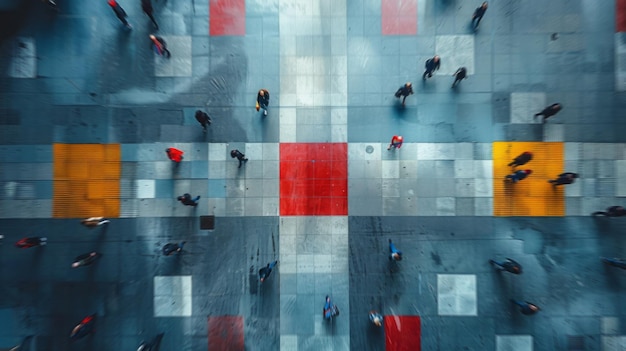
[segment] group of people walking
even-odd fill
[[[533,152],[526,151],[514,158],[513,161],[508,164],[508,166],[513,168],[513,172],[505,176],[505,181],[509,181],[513,183],[516,183],[525,179],[534,172],[530,169],[520,170],[516,170],[516,167],[525,165],[533,159]],[[570,172],[565,172],[558,175],[556,179],[548,180],[548,183],[551,183],[554,187],[562,185],[571,184],[580,176],[576,173]]]

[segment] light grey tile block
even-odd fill
[[[402,179],[416,179],[417,177],[417,169],[418,165],[417,161],[411,160],[403,160],[399,161],[399,177]]]
[[[381,152],[382,148],[381,144],[377,143],[348,143],[348,155],[349,163],[354,160],[381,160]]]
[[[473,216],[475,215],[474,204],[474,198],[469,197],[461,198],[457,197],[456,199],[455,197],[455,206],[456,216]]]
[[[417,197],[417,215],[422,216],[433,216],[437,215],[437,201],[435,197],[429,197],[423,198]]]
[[[31,37],[18,37],[11,41],[10,55],[11,61],[8,70],[8,76],[12,78],[37,78],[37,52],[35,39]]]
[[[246,197],[244,200],[244,216],[263,216],[264,214],[263,198],[259,197]]]
[[[262,162],[263,172],[262,176],[265,180],[272,179],[276,179],[276,181],[279,177],[279,173],[280,167],[279,161],[271,161],[265,160]]]
[[[603,336],[601,337],[602,349],[604,351],[618,351],[626,349],[626,336]]]
[[[530,335],[496,335],[496,351],[533,351],[533,337]]]
[[[315,273],[315,259],[314,255],[302,254],[297,254],[296,268],[296,272],[297,274],[308,273]]]
[[[382,196],[385,197],[399,197],[400,195],[400,191],[399,186],[400,188],[399,180],[397,179],[384,179],[382,182]]]
[[[52,199],[30,199],[28,200],[0,200],[0,218],[50,218],[52,214]]]
[[[565,188],[565,196],[568,197],[578,197],[582,196],[582,192],[583,184],[580,180],[572,184],[566,185]]]
[[[490,143],[475,143],[474,146],[474,159],[477,160],[492,160],[492,144]]]
[[[455,198],[453,197],[438,197],[436,199],[437,211],[437,215],[440,216],[454,216],[456,212],[456,205]]]
[[[510,108],[511,114],[511,123],[524,123],[528,124],[535,123],[541,123],[541,118],[533,118],[534,114],[539,112],[546,107],[546,97],[545,93],[538,93],[516,92],[511,94],[511,104]]]
[[[477,316],[476,284],[476,275],[457,275],[437,274],[438,308],[438,315],[463,316]]]
[[[279,254],[280,258],[279,257],[280,263],[280,270],[281,274],[294,274],[298,273],[297,266],[297,255],[288,253],[286,253],[281,249]]]
[[[454,168],[456,163],[452,160],[438,160],[436,161],[435,162],[435,176],[438,178],[453,178],[455,173]]]
[[[280,235],[296,235],[297,231],[297,225],[298,217],[293,217],[289,216],[291,217],[281,217],[280,220]]]
[[[569,143],[565,143],[565,154],[564,156],[566,161],[577,161],[583,158],[583,153],[584,143],[568,142]]]
[[[620,323],[619,318],[615,317],[601,317],[601,333],[604,335],[616,335],[620,333]]]
[[[209,198],[208,201],[208,213],[212,215],[219,216],[226,216],[226,199],[224,198]]]
[[[279,196],[279,180],[277,179],[263,179],[262,182],[262,196],[265,197],[274,198],[278,198]]]
[[[240,198],[245,196],[246,186],[246,179],[226,179],[226,194],[227,198],[231,198],[235,197]]]
[[[172,56],[169,58],[157,55],[154,56],[154,71],[156,77],[190,77],[192,73],[192,59],[191,55],[192,51],[191,40],[191,36],[163,36],[168,46],[168,50],[172,52]]]
[[[566,197],[565,200],[565,204],[566,216],[579,216],[583,215],[583,211],[582,206],[583,198],[579,197]]]
[[[474,148],[475,144],[473,143],[456,143],[454,144],[455,148],[455,158],[457,161],[460,160],[470,160],[474,159]]]
[[[230,159],[228,147],[228,144],[222,143],[208,143],[208,161],[223,161],[227,160],[227,154],[229,159]],[[213,162],[210,162],[208,167],[212,168]]]
[[[475,180],[471,178],[458,178],[454,180],[455,182],[455,197],[475,197]]]
[[[480,179],[493,179],[493,161],[491,160],[476,160],[478,161],[474,161],[474,174],[475,178]]]
[[[442,57],[442,62],[441,69],[436,73],[440,75],[452,75],[458,67],[466,67],[469,75],[474,74],[474,35],[438,35],[435,39],[435,50],[438,55]]]
[[[559,142],[564,140],[564,124],[545,124],[544,126],[543,141],[548,142]]]
[[[438,156],[437,147],[436,149],[436,144],[432,143],[418,143],[417,146],[417,159],[420,160],[436,160]]]
[[[626,91],[626,33],[622,32],[618,32],[614,34],[615,42],[615,89],[618,91]]]
[[[192,280],[191,276],[154,276],[154,317],[188,317],[192,315],[192,298],[191,294],[192,288]]]
[[[227,197],[225,205],[225,216],[243,216],[245,212],[245,199],[240,197]]]
[[[475,178],[475,189],[474,196],[479,197],[492,197],[493,195],[493,181],[490,179],[477,178],[476,180]]]
[[[486,198],[474,198],[475,214],[477,216],[492,216],[493,214],[493,198],[489,197],[484,197]]]
[[[382,178],[385,179],[395,179],[399,178],[399,165],[398,161],[393,161],[383,160],[381,164],[382,174]]]
[[[458,160],[458,159],[454,161],[454,178],[473,178],[475,173],[474,170],[474,165],[476,161],[472,160]]]

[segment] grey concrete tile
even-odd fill
[[[240,197],[227,197],[225,200],[225,216],[243,216],[245,213],[245,199]]]
[[[434,197],[418,197],[417,200],[418,216],[437,216],[437,199]]]

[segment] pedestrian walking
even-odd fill
[[[91,264],[101,255],[96,252],[89,252],[91,253],[87,253],[77,256],[71,266],[73,268],[78,268],[78,267],[91,265]]]
[[[95,227],[110,223],[110,220],[107,219],[103,217],[90,217],[85,219],[81,220],[81,224],[91,229],[91,228],[95,228]]]
[[[248,161],[248,160],[245,156],[245,154],[241,153],[239,150],[235,149],[236,150],[231,150],[230,154],[231,156],[231,158],[237,158],[239,162],[239,164],[238,168],[241,168],[242,164],[243,163]]]
[[[457,84],[467,77],[467,70],[465,67],[461,67],[452,75],[456,78],[455,79],[451,87],[451,88],[455,88]]]
[[[94,328],[96,314],[92,314],[83,318],[79,324],[74,327],[70,335],[70,339],[79,339],[95,331]]]
[[[626,270],[626,260],[625,260],[621,258],[611,258],[601,257],[601,261],[607,265],[619,268],[624,269]]]
[[[108,0],[108,4],[112,9],[117,17],[127,29],[132,29],[132,27],[127,20],[127,15],[125,11],[116,1],[117,0]]]
[[[266,116],[268,115],[267,109],[269,105],[269,101],[270,97],[269,92],[267,89],[260,89],[257,96],[256,109],[258,111],[263,108],[263,115]]]
[[[426,80],[426,77],[431,78],[433,73],[435,70],[439,70],[440,66],[440,57],[436,54],[434,57],[427,60],[426,59],[425,66],[425,71],[423,75],[423,80]]]
[[[626,210],[624,207],[620,206],[612,206],[608,208],[607,207],[606,211],[597,211],[591,214],[594,216],[603,215],[603,216],[612,217],[617,217],[626,216]]]
[[[487,1],[484,1],[481,6],[477,8],[476,9],[472,17],[472,25],[474,32],[478,29],[480,22],[486,11],[487,11],[488,5]]]
[[[496,261],[492,259],[489,260],[490,263],[495,266],[497,270],[502,271],[506,271],[515,274],[521,274],[522,272],[522,266],[517,262],[509,258],[506,258],[506,260],[501,262]]]
[[[530,152],[526,151],[519,155],[510,163],[507,165],[513,167],[525,165],[527,163],[532,160],[533,156],[534,155]]]
[[[575,173],[569,172],[559,174],[557,179],[552,180],[548,180],[548,182],[553,184],[553,186],[565,185],[574,183],[575,179],[579,178],[579,175]]]
[[[394,149],[400,149],[403,143],[403,138],[402,136],[394,135],[391,140],[391,142],[387,149],[387,150],[391,150],[392,146]]]
[[[529,175],[532,174],[532,170],[527,169],[529,170],[519,170],[515,172],[512,174],[507,175],[504,180],[509,180],[513,182],[514,183],[516,183],[524,179]]]
[[[19,240],[15,243],[15,246],[22,249],[25,248],[29,248],[37,246],[42,246],[47,245],[47,238],[45,237],[26,237]]]
[[[269,277],[271,273],[273,268],[277,265],[278,261],[274,261],[270,263],[269,263],[264,267],[259,270],[259,278],[261,283],[262,283]]]
[[[203,132],[207,132],[207,128],[211,123],[211,119],[207,113],[200,110],[196,110],[195,115],[195,119],[200,123],[203,128]]]
[[[155,52],[156,53],[161,56],[165,56],[168,58],[172,57],[170,52],[167,48],[167,45],[165,41],[162,37],[154,35],[155,34],[150,34],[149,37],[151,41],[151,47]]]
[[[534,115],[535,118],[539,116],[543,116],[542,124],[543,123],[545,123],[547,119],[555,115],[562,109],[562,105],[559,103],[555,103],[551,105],[550,105],[540,112]]]
[[[167,244],[163,246],[162,251],[165,256],[169,256],[174,253],[178,253],[182,252],[184,244],[187,242],[183,241],[179,243],[167,243]]]
[[[526,301],[522,301],[513,299],[509,300],[514,304],[520,307],[520,312],[525,315],[532,315],[536,313],[540,310],[540,308],[534,304]]]
[[[196,197],[192,199],[190,194],[186,193],[181,196],[178,196],[177,199],[179,201],[186,206],[194,206],[194,207],[198,205],[197,201],[201,198],[199,195]]]
[[[165,150],[167,155],[170,160],[178,164],[183,160],[183,158],[184,152],[178,149],[174,148],[169,148]]]
[[[141,4],[143,12],[148,16],[154,25],[156,30],[160,29],[156,21],[153,16],[153,8],[151,2],[151,0],[141,0]]]
[[[398,98],[403,97],[402,102],[402,106],[406,105],[405,104],[406,97],[413,94],[414,93],[412,89],[412,82],[408,82],[399,88],[395,94],[395,97]]]
[[[395,245],[390,238],[389,240],[388,238],[389,248],[389,253],[390,251],[389,260],[399,261],[402,260],[402,252],[397,249]]]
[[[137,350],[138,351],[158,351],[160,347],[161,341],[164,335],[164,333],[160,333],[156,335],[154,339],[149,342],[143,341],[142,342]]]
[[[368,315],[370,320],[374,325],[378,327],[382,326],[383,318],[381,314],[374,310],[371,310]]]

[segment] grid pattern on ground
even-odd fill
[[[284,216],[297,215],[347,215],[348,209],[348,190],[347,143],[282,143],[280,147],[280,214]]]
[[[120,209],[121,150],[119,144],[53,144],[53,158],[54,162],[53,171],[53,209],[52,214],[54,218],[72,218],[96,216],[119,217]]]
[[[555,178],[558,174],[563,173],[564,163],[564,144],[559,142],[493,142],[493,202],[494,216],[565,216],[565,208],[564,187],[554,187],[547,181]],[[515,171],[507,165],[516,157],[526,151],[533,152],[533,159],[525,165],[515,168],[519,170],[529,169],[533,171],[527,178],[516,183],[505,181],[505,176]]]

